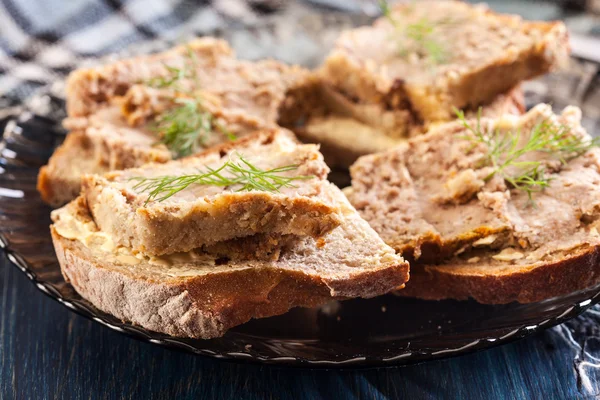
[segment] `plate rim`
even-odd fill
[[[571,306],[564,312],[534,325],[517,327],[501,337],[480,338],[460,347],[426,352],[421,349],[418,354],[432,356],[427,359],[410,359],[414,352],[407,350],[387,358],[368,358],[368,356],[349,356],[341,360],[312,360],[295,356],[282,356],[276,357],[256,355],[249,352],[220,352],[194,346],[184,342],[185,338],[179,338],[148,330],[129,323],[108,321],[105,315],[110,315],[87,305],[82,301],[65,298],[50,282],[38,278],[23,254],[11,247],[10,242],[0,227],[0,247],[8,262],[21,271],[38,290],[70,311],[113,331],[120,333],[137,340],[169,349],[223,361],[285,367],[312,369],[368,369],[405,366],[452,358],[493,348],[522,339],[563,323],[578,316],[600,302],[600,284],[593,295],[587,299]]]
[[[340,360],[313,360],[298,356],[274,356],[255,354],[249,351],[217,351],[186,343],[187,339],[170,336],[162,333],[154,332],[127,322],[109,320],[112,316],[81,300],[66,297],[50,282],[39,278],[25,255],[12,247],[10,241],[5,235],[5,231],[0,225],[0,247],[8,262],[20,270],[37,289],[70,311],[113,331],[123,334],[131,338],[165,348],[224,361],[268,366],[314,369],[368,369],[404,366],[466,355],[507,344],[530,336],[573,319],[600,302],[600,284],[587,290],[594,289],[585,300],[566,307],[565,311],[533,325],[527,326],[521,325],[498,337],[487,337],[479,338],[459,347],[440,349],[423,349],[413,353],[410,349],[399,350],[389,357],[349,354],[342,354]],[[65,80],[61,80],[38,87],[29,97],[15,104],[18,109],[11,118],[16,121],[26,112],[36,116],[44,116],[36,112],[30,101],[37,96],[52,95],[57,84]],[[150,53],[170,45],[170,41],[157,40],[146,44],[147,48],[138,50],[140,54]],[[127,49],[119,52],[118,57],[129,55]],[[102,62],[113,56],[102,57],[97,61]],[[206,342],[198,339],[198,343]],[[422,357],[414,357],[415,354]]]

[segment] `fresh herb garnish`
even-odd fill
[[[314,176],[283,176],[279,174],[298,169],[299,165],[293,164],[267,170],[263,170],[255,166],[239,154],[239,162],[235,162],[230,159],[217,169],[206,167],[206,171],[199,171],[195,174],[176,176],[163,176],[151,178],[134,177],[129,180],[139,181],[133,188],[140,192],[147,192],[149,195],[145,203],[152,201],[162,202],[192,185],[205,185],[221,187],[241,186],[235,191],[265,191],[273,193],[284,187],[294,187],[292,181],[310,179]]]
[[[176,86],[180,81],[188,76],[188,72],[183,68],[179,68],[170,66],[165,64],[164,66],[167,70],[167,74],[165,75],[153,77],[145,81],[144,84],[150,87],[155,88],[166,88]]]
[[[387,18],[398,34],[398,39],[400,46],[400,55],[406,57],[412,52],[416,53],[423,57],[427,57],[433,64],[441,64],[447,60],[447,52],[444,47],[434,36],[436,25],[426,18],[422,17],[416,22],[404,26],[393,16],[390,8],[386,0],[380,0],[379,3],[382,14]],[[442,21],[437,23],[439,25],[447,22]],[[410,43],[404,43],[407,38]]]
[[[217,122],[212,114],[204,109],[198,99],[190,98],[179,98],[175,100],[176,106],[156,117],[154,129],[161,134],[161,138],[160,142],[166,145],[177,158],[189,155],[194,153],[205,144],[208,138],[215,130],[225,135],[231,140],[236,140],[235,135],[228,130],[221,124]]]
[[[207,139],[215,130],[227,136],[228,140],[235,140],[236,136],[221,124],[217,122],[213,115],[202,105],[201,97],[191,89],[182,88],[181,82],[185,79],[192,79],[197,81],[198,62],[196,54],[188,46],[186,56],[187,60],[182,68],[165,65],[168,74],[149,79],[145,84],[155,88],[170,88],[175,90],[177,94],[181,94],[186,97],[176,97],[174,101],[175,106],[167,110],[162,114],[155,117],[154,124],[154,130],[160,134],[161,138],[159,142],[166,145],[176,158],[186,156],[194,153],[205,144]]]
[[[190,47],[187,47],[186,60],[182,67],[176,67],[163,64],[168,73],[164,75],[153,77],[143,82],[147,86],[155,88],[172,88],[180,92],[188,92],[180,86],[181,81],[185,79],[191,79],[197,82],[198,61],[197,56]]]
[[[564,164],[581,155],[593,147],[600,145],[600,137],[589,140],[570,134],[565,126],[553,124],[547,120],[542,121],[534,126],[524,142],[522,132],[516,131],[502,133],[497,130],[490,133],[483,131],[481,125],[481,107],[478,112],[475,128],[468,122],[463,111],[455,110],[457,117],[465,128],[473,134],[463,137],[477,144],[484,144],[488,151],[484,164],[492,167],[492,172],[483,180],[487,182],[495,175],[500,175],[511,187],[526,192],[531,202],[533,193],[541,191],[548,186],[553,177],[546,175],[544,160],[522,160],[522,157],[533,152],[542,152],[550,154],[554,158]]]

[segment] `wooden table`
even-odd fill
[[[272,398],[358,398],[381,399],[386,398],[537,399],[591,398],[600,393],[600,373],[594,359],[600,355],[599,311],[591,310],[568,326],[561,326],[509,345],[457,358],[405,367],[374,370],[341,371],[305,370],[226,362],[199,357],[165,349],[129,338],[77,315],[39,292],[18,269],[2,258],[0,265],[1,316],[0,325],[0,399],[116,399],[233,398],[237,399]],[[574,343],[565,339],[569,336],[575,337]]]

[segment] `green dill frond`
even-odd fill
[[[393,16],[392,15],[391,10],[387,1],[385,0],[379,0],[379,6],[383,16],[386,17],[393,26],[398,27],[397,22]]]
[[[180,68],[164,65],[167,70],[167,75],[153,77],[144,82],[148,87],[158,88],[165,88],[174,86],[176,83],[185,78],[186,74],[185,70]]]
[[[186,59],[184,62],[184,66],[180,68],[168,65],[163,63],[163,65],[167,71],[165,75],[153,77],[143,82],[147,86],[160,89],[167,88],[172,88],[180,92],[186,92],[180,85],[181,81],[185,79],[192,79],[197,81],[198,63],[197,56],[189,46],[186,49]]]
[[[194,153],[205,143],[213,128],[213,115],[207,112],[202,111],[198,101],[194,99],[177,99],[175,107],[158,116],[155,122],[154,128],[161,136],[160,143],[165,144],[169,148],[176,158],[186,156]]]
[[[463,126],[473,135],[471,136],[466,135],[461,138],[472,141],[474,145],[483,144],[487,149],[486,165],[493,167],[492,172],[484,179],[487,181],[496,175],[500,175],[508,185],[515,189],[526,192],[531,201],[533,193],[539,192],[548,186],[553,177],[546,175],[544,160],[522,160],[523,157],[534,152],[548,153],[550,157],[560,161],[564,164],[600,144],[600,140],[596,138],[590,140],[570,134],[565,126],[553,124],[546,120],[536,124],[526,137],[521,131],[514,131],[503,133],[498,131],[490,132],[484,132],[481,127],[481,107],[476,118],[476,127],[472,126],[462,111],[455,109],[455,114]]]
[[[236,135],[231,132],[223,125],[216,120],[212,114],[204,109],[199,99],[189,98],[179,98],[175,100],[176,106],[159,115],[155,120],[153,128],[159,134],[161,138],[159,142],[165,144],[173,154],[175,158],[179,158],[192,154],[196,152],[205,145],[210,136],[217,132],[225,136],[232,141],[237,139]]]
[[[176,176],[163,176],[151,178],[134,177],[129,180],[137,181],[133,188],[140,193],[148,193],[146,204],[150,201],[162,202],[192,185],[204,185],[231,188],[235,188],[236,192],[247,191],[264,191],[273,193],[279,192],[281,188],[294,187],[293,181],[310,179],[314,176],[289,176],[280,174],[295,170],[300,166],[296,164],[292,164],[267,170],[263,170],[255,166],[241,155],[237,155],[240,161],[229,160],[217,169],[208,167],[204,170],[199,170],[197,174],[192,174]]]
[[[397,36],[395,38],[398,42],[400,47],[399,54],[404,57],[413,52],[421,55],[429,59],[432,64],[440,64],[447,61],[448,55],[445,46],[439,41],[434,38],[436,25],[423,16],[419,21],[409,24],[402,25],[393,15],[390,8],[388,2],[384,0],[380,0],[379,4],[382,14],[390,23],[395,29]],[[441,24],[448,23],[448,21],[438,23]],[[409,43],[405,43],[408,39]]]
[[[183,79],[192,79],[197,81],[198,63],[197,56],[188,45],[186,55],[186,59],[183,69],[165,65],[168,74],[150,79],[145,83],[150,87],[159,88],[172,88],[177,92],[183,94],[189,98],[176,98],[174,107],[157,116],[154,122],[154,130],[160,134],[160,142],[166,145],[177,159],[194,153],[205,144],[210,135],[217,131],[224,135],[230,140],[237,140],[236,136],[216,120],[213,115],[202,106],[201,97],[191,89],[186,90],[180,85]]]

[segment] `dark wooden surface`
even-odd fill
[[[597,336],[597,311],[592,311],[568,326],[564,325],[515,343],[487,351],[447,360],[405,367],[374,370],[344,371],[304,370],[223,362],[164,349],[123,336],[75,314],[39,292],[16,267],[12,266],[2,257],[0,264],[1,317],[0,324],[0,399],[116,399],[233,398],[237,399],[338,398],[376,398],[541,399],[594,398],[598,393],[596,347],[600,342]]]

